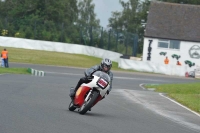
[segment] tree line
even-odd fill
[[[4,36],[16,37],[32,39],[62,42],[80,44],[94,46],[126,54],[131,54],[132,52],[134,38],[134,34],[138,34],[138,42],[139,46],[138,49],[138,53],[142,53],[144,29],[145,22],[147,21],[147,18],[150,2],[149,0],[129,0],[127,3],[122,0],[118,0],[123,9],[122,11],[113,11],[109,19],[109,29],[100,26],[100,20],[96,16],[94,11],[95,7],[93,0],[0,0],[0,25],[1,35]],[[191,4],[200,5],[200,0],[157,0],[159,1],[176,3]]]

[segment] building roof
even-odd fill
[[[151,2],[150,8],[147,20],[146,30],[145,33],[145,37],[161,38],[178,40],[189,41],[200,42],[200,7],[199,5],[179,4],[163,2]]]

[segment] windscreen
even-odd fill
[[[106,81],[110,82],[110,78],[108,74],[104,72],[100,71],[97,71],[92,74],[95,75],[106,80]]]

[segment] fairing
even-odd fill
[[[86,94],[89,92],[90,88],[90,87],[85,86],[81,86],[81,88],[80,86],[76,93],[74,100],[74,104],[78,106],[81,106],[84,102]]]
[[[74,105],[80,107],[81,107],[84,102],[87,95],[87,92],[88,94],[90,90],[94,88],[97,90],[95,91],[99,91],[99,95],[100,93],[99,97],[98,97],[93,105],[93,106],[104,97],[107,91],[110,86],[109,84],[105,87],[107,88],[103,88],[103,89],[98,86],[97,83],[100,78],[102,78],[106,81],[110,82],[110,78],[109,75],[101,71],[97,71],[93,73],[93,80],[91,82],[82,84],[77,91],[74,99]]]

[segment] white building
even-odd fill
[[[192,71],[197,68],[200,64],[200,6],[194,5],[182,4],[178,4],[162,2],[151,2],[146,26],[144,39],[143,56],[143,61],[145,61],[157,64],[170,66],[182,69],[182,75],[186,72]],[[169,60],[169,62],[167,65],[164,61],[167,56]],[[177,61],[181,62],[181,66],[177,66]]]

